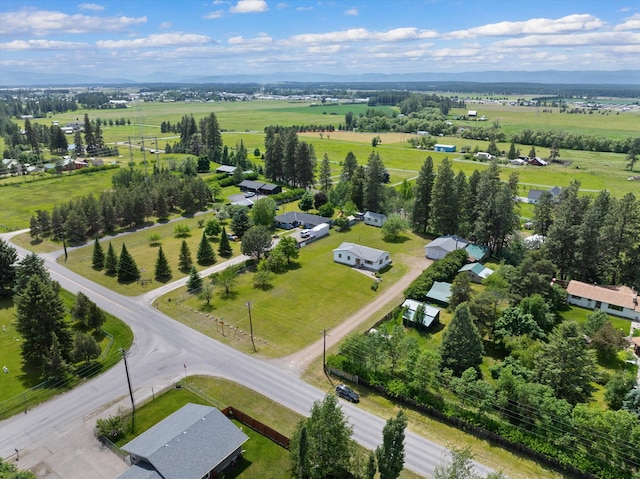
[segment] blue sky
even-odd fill
[[[295,0],[240,0],[224,1],[138,0],[95,2],[1,0],[0,5],[0,70],[28,71],[44,73],[78,73],[143,80],[155,72],[174,72],[184,75],[254,74],[288,72],[338,74],[367,73],[466,72],[492,70],[616,70],[640,68],[640,2],[636,0],[394,0],[341,1]]]

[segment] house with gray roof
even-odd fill
[[[311,229],[323,223],[327,223],[330,227],[332,224],[332,220],[321,216],[305,213],[293,211],[274,216],[274,223],[277,228],[285,229],[289,230],[294,228],[301,227]]]
[[[470,242],[456,235],[448,235],[444,236],[440,236],[425,246],[425,256],[429,259],[435,260],[444,258],[449,253],[458,249],[465,248]]]
[[[391,263],[390,253],[385,251],[353,243],[343,242],[339,247],[333,250],[334,260],[336,262],[358,268],[367,269],[375,272],[380,270]]]
[[[237,168],[236,166],[228,165],[221,165],[215,169],[216,173],[221,174],[221,173],[225,173],[229,176],[233,175],[235,171]]]
[[[198,479],[214,477],[242,456],[242,447],[249,437],[237,427],[216,408],[190,403],[181,408],[122,447],[129,455],[132,465],[129,469],[120,475],[117,479]]]

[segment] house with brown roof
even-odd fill
[[[593,310],[600,309],[609,314],[633,320],[640,320],[640,308],[637,293],[631,288],[624,286],[614,286],[583,283],[578,281],[573,280],[568,283],[567,290],[568,295],[567,299],[568,303]]]

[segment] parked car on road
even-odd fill
[[[336,394],[340,397],[354,403],[359,403],[359,395],[349,387],[343,384],[339,384],[336,388]]]

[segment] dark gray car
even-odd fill
[[[354,403],[359,403],[359,395],[349,387],[343,384],[339,384],[336,388],[336,394],[340,397]]]

